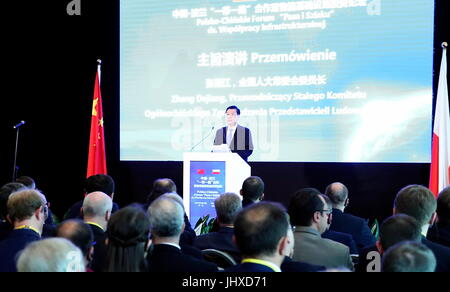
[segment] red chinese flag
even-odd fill
[[[90,135],[87,177],[94,175],[101,174],[107,174],[106,162],[105,145],[104,131],[103,124],[103,117],[102,102],[100,85],[101,69],[99,64],[96,76],[93,100],[92,114]]]
[[[450,185],[450,123],[449,106],[447,80],[447,69],[446,48],[444,48],[443,53],[439,79],[434,126],[432,148],[432,158],[430,174],[430,190],[437,196],[446,186]]]

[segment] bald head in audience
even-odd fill
[[[83,214],[83,218],[85,222],[91,222],[99,224],[105,231],[107,227],[107,223],[111,215],[112,207],[112,200],[109,196],[102,192],[94,192],[89,194],[85,198],[83,202],[83,206],[82,210]]]
[[[348,191],[347,187],[343,184],[339,182],[335,182],[327,186],[325,193],[330,199],[333,205],[333,208],[342,210],[343,212],[349,201],[348,196]]]

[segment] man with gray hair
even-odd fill
[[[92,192],[84,198],[82,211],[84,220],[91,228],[94,235],[94,240],[96,243],[94,247],[94,257],[92,263],[92,270],[98,272],[102,271],[104,262],[105,262],[107,248],[105,242],[107,225],[111,215],[113,203],[111,197],[102,192]]]
[[[148,212],[151,226],[153,249],[149,259],[149,272],[213,272],[217,271],[217,266],[194,258],[182,253],[179,243],[180,236],[184,229],[184,210],[181,204],[172,198],[166,196],[162,196],[154,201],[148,208]]]
[[[338,181],[327,186],[325,194],[329,197],[333,204],[332,217],[333,219],[329,230],[350,234],[356,242],[358,250],[360,251],[365,247],[374,245],[376,240],[371,231],[365,219],[343,212],[349,203],[348,192],[347,187]]]
[[[13,223],[14,229],[7,237],[6,239],[0,242],[0,272],[16,272],[16,255],[28,245],[32,242],[40,240],[42,234],[43,226],[47,216],[47,209],[45,197],[41,193],[36,190],[25,190],[11,194],[7,203],[7,207],[9,220]]]
[[[382,259],[382,272],[434,272],[436,268],[436,259],[432,251],[424,245],[420,243],[412,241],[404,241],[388,249]]]
[[[194,242],[194,246],[202,250],[207,249],[216,249],[228,253],[239,263],[241,258],[239,250],[232,239],[234,232],[234,221],[237,215],[242,210],[242,203],[240,197],[234,193],[226,193],[215,199],[215,207],[217,215],[217,221],[220,227],[217,232],[212,232],[197,237]]]
[[[85,270],[82,253],[76,246],[67,239],[59,238],[53,238],[31,243],[20,255],[17,264],[17,268],[18,272],[85,272]]]

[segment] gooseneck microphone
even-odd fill
[[[201,141],[191,148],[190,152],[192,152],[195,148],[206,140],[211,134],[215,128],[215,126],[212,126],[210,131],[209,132]]]
[[[14,126],[12,127],[15,129],[16,129],[25,124],[25,121],[22,120],[22,121]]]

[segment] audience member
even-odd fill
[[[294,196],[289,205],[289,212],[293,226],[295,226],[294,236],[295,238],[294,260],[311,264],[324,266],[328,268],[346,267],[353,270],[353,266],[348,247],[340,243],[321,237],[321,235],[328,227],[329,216],[331,216],[332,210],[326,203],[323,197],[309,188],[305,188],[298,191]]]
[[[17,262],[17,270],[20,272],[85,272],[85,268],[82,254],[79,248],[68,240],[63,238],[53,238],[51,239],[47,239],[29,244],[20,255]]]
[[[82,212],[84,221],[90,226],[94,236],[94,239],[96,243],[94,247],[94,257],[92,263],[92,269],[96,272],[102,271],[104,266],[106,255],[106,246],[105,242],[107,225],[111,215],[112,207],[112,199],[106,194],[102,192],[93,192],[86,196],[83,203]]]
[[[236,244],[241,252],[243,260],[241,264],[230,268],[225,271],[230,272],[281,272],[281,265],[285,257],[291,255],[293,243],[288,236],[288,230],[290,227],[288,216],[282,207],[278,204],[267,202],[259,202],[246,207],[236,216],[234,227],[234,237]]]
[[[110,196],[112,202],[114,198],[115,188],[115,183],[112,177],[108,175],[99,174],[97,175],[93,175],[86,179],[85,184],[84,191],[85,195],[95,192],[102,192]],[[76,203],[68,210],[64,216],[64,220],[71,219],[82,219],[83,217],[81,213],[81,210],[83,206],[83,200]],[[119,205],[113,202],[112,210],[111,214],[113,214],[119,210]]]
[[[27,187],[29,189],[36,189],[36,184],[34,179],[28,176],[22,176],[17,178],[16,178],[15,182],[18,183],[20,183]]]
[[[421,227],[417,220],[408,215],[402,214],[398,214],[390,217],[385,220],[380,227],[380,232],[379,239],[374,246],[364,248],[361,252],[357,269],[358,272],[369,272],[373,265],[371,265],[372,261],[374,260],[370,254],[372,252],[377,252],[381,257],[387,249],[403,241],[410,241],[421,242]]]
[[[264,192],[265,186],[263,181],[260,177],[254,176],[247,178],[244,182],[240,193],[243,198],[242,203],[243,208],[244,208],[252,204],[262,201],[264,197]]]
[[[234,232],[234,222],[237,215],[242,210],[242,204],[241,199],[237,194],[231,193],[225,193],[214,201],[217,217],[217,221],[220,227],[218,231],[198,236],[194,241],[194,246],[202,250],[207,249],[216,249],[227,253],[231,256],[239,263],[241,259],[240,252],[232,239]]]
[[[178,197],[176,184],[171,179],[165,178],[159,178],[154,181],[152,189],[148,197],[147,196],[147,201],[145,206],[145,210],[149,210],[148,209],[151,203],[162,195],[170,193],[176,194]],[[185,229],[180,238],[180,243],[183,250],[187,246],[192,245],[195,238],[196,234],[186,214],[184,216],[185,225]],[[184,209],[184,205],[182,200],[180,196],[182,208]],[[201,256],[201,252],[195,256]],[[187,248],[189,250],[193,250],[188,248]]]
[[[142,272],[147,271],[146,253],[150,243],[149,239],[150,235],[150,222],[146,213],[142,208],[134,206],[130,206],[120,210],[112,216],[108,223],[107,234],[108,238],[107,251],[107,259],[104,272]]]
[[[146,211],[151,204],[151,203],[164,194],[169,193],[177,193],[177,189],[176,185],[173,181],[173,180],[166,178],[159,178],[161,179],[157,179],[153,182],[153,186],[151,191],[147,198],[146,206]]]
[[[0,241],[4,240],[9,234],[13,229],[12,223],[8,221],[7,214],[8,216],[7,207],[7,203],[9,198],[12,193],[27,190],[26,186],[20,183],[8,183],[0,188]]]
[[[326,270],[326,266],[319,266],[301,262],[293,261],[292,259],[294,252],[295,243],[294,234],[291,225],[290,227],[287,234],[289,241],[292,245],[290,249],[291,250],[289,255],[285,256],[284,260],[281,266],[282,273],[283,272],[317,272]]]
[[[437,265],[436,272],[450,272],[450,248],[427,240],[426,237],[429,227],[435,221],[437,204],[434,194],[427,188],[419,185],[409,185],[400,190],[395,199],[394,204],[394,214],[403,213],[411,216],[417,220],[420,226],[422,226],[422,243],[432,250],[437,260]]]
[[[180,237],[185,225],[184,222],[184,211],[180,203],[170,198],[163,196],[153,201],[148,210],[151,227],[153,248],[149,258],[149,271],[154,272],[213,272],[217,271],[217,266],[213,264],[196,259],[188,255],[182,253],[179,243]]]
[[[333,203],[333,220],[330,229],[336,231],[352,235],[352,236],[356,243],[359,251],[363,248],[375,244],[376,240],[369,227],[367,221],[361,218],[344,212],[349,203],[348,190],[346,186],[339,182],[335,182],[327,186],[325,193]]]
[[[354,240],[352,235],[345,233],[332,230],[330,230],[331,225],[333,220],[333,218],[332,214],[331,214],[328,219],[328,223],[326,231],[322,234],[322,238],[326,238],[343,244],[349,247],[350,254],[353,255],[357,255],[360,253],[359,252],[356,246],[356,242]],[[332,203],[329,197],[325,195],[321,194],[328,206],[332,206]],[[320,193],[318,190],[316,192]]]
[[[393,246],[387,250],[382,260],[382,272],[434,272],[436,268],[436,258],[432,251],[426,245],[416,242],[410,242],[406,241]]]
[[[0,242],[0,272],[16,272],[16,255],[30,243],[41,239],[42,229],[47,216],[46,205],[46,201],[44,200],[44,196],[35,190],[25,190],[11,194],[7,204],[8,215],[10,220],[13,224],[14,230],[10,232],[6,239]]]
[[[441,191],[439,195],[437,202],[437,211],[436,209],[437,217],[437,222],[429,229],[427,237],[430,241],[434,242],[450,247],[450,186]]]
[[[86,266],[86,271],[91,272],[90,265],[92,261],[94,252],[94,236],[92,231],[89,225],[82,221],[78,219],[71,219],[63,222],[57,227],[56,234],[57,237],[68,239],[70,241],[79,248],[83,255],[84,263],[85,268]]]

